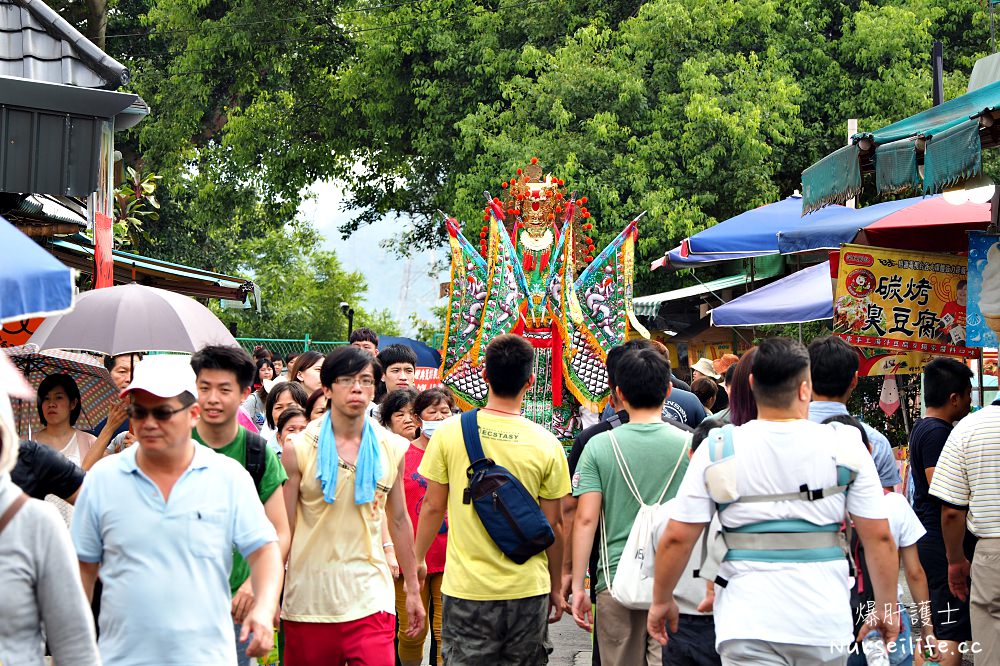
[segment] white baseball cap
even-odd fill
[[[132,382],[119,395],[124,398],[130,392],[141,390],[162,398],[172,398],[187,392],[197,399],[198,394],[195,374],[190,364],[190,357],[183,355],[155,355],[146,357],[135,366]]]

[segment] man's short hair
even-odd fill
[[[972,371],[964,364],[954,359],[940,357],[928,362],[924,368],[923,396],[925,407],[936,408],[945,406],[952,394],[962,395],[971,388]]]
[[[628,405],[635,408],[646,408],[661,407],[666,399],[670,380],[670,362],[657,350],[653,348],[627,351],[618,362],[616,371],[618,383],[617,387]]]
[[[409,346],[402,344],[394,344],[388,346],[384,349],[380,350],[377,359],[382,368],[383,372],[394,364],[407,363],[416,368],[417,360],[416,354]]]
[[[525,339],[516,335],[506,334],[495,337],[487,346],[485,352],[485,369],[488,380],[490,391],[498,397],[511,398],[518,396],[531,377],[534,358],[534,349]]]
[[[376,383],[381,379],[382,370],[378,363],[373,356],[361,348],[351,345],[345,345],[336,348],[326,356],[321,367],[320,374],[321,383],[324,387],[331,388],[338,377],[347,376],[354,376],[370,367]]]
[[[143,353],[133,352],[135,353],[128,353],[111,356],[112,355],[105,355],[103,361],[104,367],[108,370],[109,374],[113,370],[118,359],[125,357],[134,357],[133,363],[137,363],[143,359]]]
[[[776,408],[790,407],[794,403],[799,385],[809,378],[810,357],[806,349],[801,343],[785,337],[771,337],[761,342],[754,357],[751,371],[753,393],[758,405]]]
[[[211,345],[203,348],[191,356],[191,365],[196,377],[204,370],[219,370],[232,372],[236,377],[238,385],[241,391],[251,386],[257,371],[257,367],[250,355],[242,348],[222,345]]]
[[[349,337],[349,343],[352,344],[356,342],[370,342],[374,344],[377,349],[379,342],[378,336],[372,329],[365,327],[354,329]]]
[[[608,379],[609,387],[612,391],[617,386],[616,379],[616,367],[618,362],[627,351],[648,348],[651,346],[650,341],[642,338],[637,338],[615,346],[609,350],[605,362]]]
[[[812,381],[814,393],[827,397],[840,397],[847,393],[859,367],[859,360],[856,351],[840,337],[828,336],[813,340],[808,347]]]

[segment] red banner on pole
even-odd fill
[[[96,213],[94,217],[94,257],[95,265],[93,289],[109,287],[114,286],[113,236],[112,231],[112,217],[101,213]]]

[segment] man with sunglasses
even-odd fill
[[[243,638],[253,634],[247,653],[252,656],[267,655],[273,644],[273,621],[283,574],[275,529],[267,519],[249,474],[236,462],[196,443],[190,435],[200,415],[194,374],[185,356],[152,356],[137,365],[132,383],[121,394],[130,398],[128,412],[139,444],[97,463],[84,480],[71,530],[86,593],[91,594],[99,570],[104,583],[99,646],[104,665],[116,666],[163,657],[173,663],[233,664],[236,660],[229,581],[235,546],[250,564],[255,599],[242,627]]]

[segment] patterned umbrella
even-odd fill
[[[67,374],[75,380],[81,395],[81,411],[75,427],[84,430],[93,429],[108,413],[118,394],[117,388],[100,359],[92,355],[58,350],[38,351],[36,346],[30,345],[8,348],[2,350],[21,371],[35,391],[45,377],[55,374]],[[29,433],[42,429],[37,412],[35,399],[12,399],[18,432],[21,437],[27,437]]]

